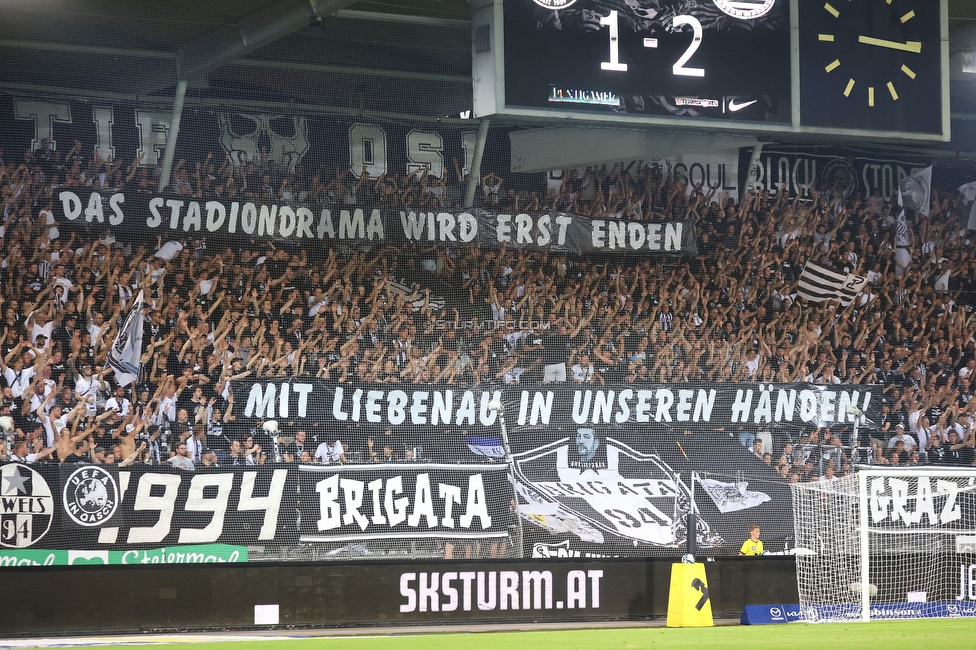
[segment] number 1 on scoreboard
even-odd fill
[[[619,37],[618,14],[616,10],[611,10],[607,16],[600,18],[600,25],[609,27],[610,47],[610,62],[601,62],[601,69],[611,71],[626,72],[628,68],[627,63],[619,63]]]

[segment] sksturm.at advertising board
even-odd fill
[[[600,613],[600,609],[614,609],[622,594],[613,594],[609,608],[605,606],[604,568],[597,565],[580,568],[565,566],[540,565],[538,569],[476,571],[467,566],[451,567],[446,571],[401,572],[399,582],[402,601],[399,607],[400,614],[432,612],[497,612],[525,610],[542,610],[548,613],[554,610],[572,610],[566,613]]]
[[[121,240],[153,241],[159,235],[171,238],[196,237],[214,240],[247,238],[274,240],[349,242],[376,245],[439,245],[453,247],[507,248],[559,252],[611,252],[641,254],[693,254],[697,251],[694,225],[691,221],[645,222],[614,219],[595,219],[567,213],[518,213],[490,212],[478,209],[465,211],[395,211],[366,206],[328,207],[254,201],[202,200],[157,196],[129,191],[60,191],[51,209],[60,227],[109,230]]]

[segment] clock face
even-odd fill
[[[802,125],[850,129],[920,133],[942,133],[942,91],[941,2],[933,0],[804,0],[799,3],[801,118]]]

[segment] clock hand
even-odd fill
[[[913,41],[909,41],[905,43],[875,38],[862,35],[857,38],[860,43],[913,53],[921,53],[921,42]]]

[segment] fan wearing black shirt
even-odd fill
[[[944,452],[944,463],[951,465],[967,466],[972,464],[974,459],[973,432],[968,432],[964,440],[960,442],[957,434],[954,429],[950,429],[947,434],[947,439],[942,445]]]
[[[306,443],[306,433],[303,429],[296,432],[294,441],[285,447],[283,454],[284,461],[290,463],[300,462],[303,451],[308,450]]]

